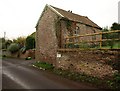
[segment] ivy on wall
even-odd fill
[[[66,24],[67,28],[70,28],[72,24],[72,21],[68,20],[66,20]]]

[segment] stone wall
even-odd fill
[[[5,56],[11,56],[11,53],[10,52],[6,50],[2,50],[2,55]]]
[[[3,56],[11,57],[16,58],[18,57],[18,52],[12,53],[6,50],[3,50],[2,53]]]
[[[119,52],[115,51],[108,51],[92,50],[91,51],[89,50],[90,51],[84,50],[80,50],[82,51],[73,52],[75,51],[63,52],[58,52],[58,56],[59,55],[61,56],[57,57],[56,67],[59,68],[61,68],[65,70],[70,70],[76,72],[84,73],[89,75],[102,78],[106,76],[111,76],[115,73],[113,72],[116,72],[116,68],[115,70],[111,65],[107,64],[108,63],[111,61],[114,63],[120,59],[118,58]]]
[[[55,25],[56,25],[55,23],[58,17],[52,10],[47,7],[46,7],[43,12],[43,14],[42,14],[38,24],[36,28],[36,55],[35,53],[36,57],[36,60],[39,61],[43,61],[48,62],[54,64],[55,64],[56,57],[56,53],[58,45],[57,43],[58,43],[56,35],[56,30]]]
[[[74,32],[76,29],[76,27],[79,27],[78,34],[76,36],[79,35],[83,35],[97,33],[101,32],[101,30],[93,27],[89,26],[86,25],[81,23],[77,23],[72,21],[71,24],[71,29],[73,34],[71,35],[75,36],[75,35]],[[62,20],[61,24],[61,28],[63,36],[62,35],[63,39],[70,36],[69,31],[70,31],[67,27],[66,25],[67,21],[66,20]],[[88,36],[82,37],[77,38],[78,41],[82,41],[82,42],[96,40],[100,40],[101,35],[96,35],[92,36]]]
[[[30,58],[35,59],[35,50],[31,49],[28,50],[24,53],[20,53],[19,56],[19,58],[23,58],[32,57]]]

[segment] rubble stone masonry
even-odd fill
[[[64,70],[69,70],[74,72],[83,73],[96,77],[102,78],[106,77],[111,76],[116,72],[120,71],[120,67],[119,66],[120,62],[119,62],[120,60],[119,55],[120,55],[118,51],[111,51],[107,50],[109,51],[101,50],[82,50],[78,51],[66,51],[68,52],[64,51],[65,52],[61,51],[61,53],[59,50],[58,54],[62,56],[60,57],[58,57],[57,60],[56,67],[59,68],[63,69]]]
[[[40,21],[39,22],[36,28],[36,42],[37,40],[36,45],[36,55],[35,53],[36,57],[36,60],[39,61],[43,61],[55,64],[56,56],[57,53],[56,53],[58,45],[57,42],[56,34],[55,29],[55,20],[57,19],[57,15],[52,11],[50,10],[52,9],[46,8],[46,9],[43,14],[45,15],[41,15]]]

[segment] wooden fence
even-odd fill
[[[70,36],[65,38],[65,43],[63,44],[67,46],[65,46],[66,49],[68,44],[74,44],[72,45],[77,44],[79,44],[77,45],[84,43],[97,43],[99,47],[99,49],[103,49],[102,44],[104,43],[102,42],[111,41],[116,41],[120,42],[120,30],[113,30],[115,31],[102,32],[89,34],[81,35],[74,36]],[[77,41],[73,41],[71,42],[66,40],[71,40],[72,38],[72,40],[82,37],[93,36],[98,35],[99,35],[100,39],[99,37],[99,40],[95,40],[85,41],[79,41],[75,42]],[[112,33],[118,33],[118,38],[104,39],[103,38],[103,34],[111,34]],[[120,49],[120,47],[116,48],[119,49]],[[79,48],[79,47],[78,46],[78,48]],[[95,47],[95,49],[96,49],[96,48]],[[105,47],[105,49],[106,49],[106,48]]]

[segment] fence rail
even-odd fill
[[[117,33],[118,32],[119,34],[120,30],[116,30],[114,31],[102,32],[89,34],[81,35],[74,36],[66,37],[65,39],[75,38],[87,36],[100,35],[104,34]]]
[[[83,41],[86,43],[95,43],[99,42],[99,48],[102,49],[102,42],[109,41],[119,41],[120,40],[120,34],[119,36],[120,30],[113,30],[115,31],[102,32],[89,34],[81,35],[74,36],[70,36],[65,38],[65,41],[64,45],[71,44],[79,44],[84,42],[82,41],[74,42],[76,41],[71,42],[67,42],[66,40],[70,39],[74,39],[82,37],[91,36],[100,35],[100,36],[99,40]],[[103,39],[102,36],[103,38],[103,34],[111,34],[112,33],[118,33],[119,38],[118,36],[118,38],[107,39]],[[120,49],[119,47],[118,49]]]

